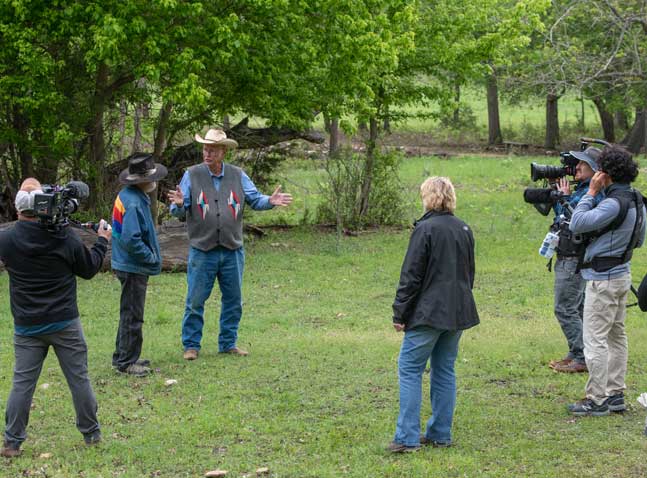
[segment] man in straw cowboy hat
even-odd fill
[[[137,376],[144,376],[151,372],[149,361],[140,359],[143,339],[142,330],[144,319],[144,310],[148,278],[161,272],[161,255],[154,222],[150,208],[150,199],[148,194],[156,189],[157,181],[167,176],[167,170],[163,165],[154,162],[153,154],[137,152],[128,157],[128,166],[119,176],[120,183],[124,185],[114,203],[112,218],[113,232],[113,243],[111,261],[112,267],[121,284],[120,318],[112,364],[119,372]]]
[[[227,137],[224,131],[217,129],[209,129],[204,138],[196,133],[195,140],[203,145],[203,163],[191,167],[185,172],[179,186],[168,194],[171,205],[171,213],[177,217],[186,217],[190,245],[187,276],[188,288],[185,310],[182,326],[182,338],[185,360],[195,360],[198,356],[202,336],[204,307],[217,278],[222,295],[219,340],[219,352],[243,356],[249,354],[236,346],[238,328],[242,313],[242,281],[244,262],[243,237],[243,211],[245,203],[257,210],[266,210],[278,206],[288,206],[292,201],[292,196],[282,192],[279,185],[271,196],[261,194],[247,175],[240,168],[223,162],[227,150],[239,146],[236,141]]]

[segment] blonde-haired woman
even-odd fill
[[[387,449],[396,453],[417,451],[422,443],[442,447],[452,445],[451,429],[456,399],[456,384],[454,366],[462,331],[478,324],[479,319],[472,293],[475,267],[474,258],[474,239],[470,227],[452,214],[457,206],[454,188],[450,180],[444,177],[431,177],[422,184],[420,190],[425,213],[416,223],[402,267],[400,280],[393,306],[393,326],[398,331],[405,331],[399,359],[400,409],[394,440]],[[427,361],[431,362],[430,382],[432,417],[428,420],[424,434],[420,434],[420,414],[422,377]]]

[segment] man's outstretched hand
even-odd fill
[[[292,201],[292,195],[288,193],[281,193],[281,185],[279,185],[274,192],[270,197],[269,201],[271,205],[276,206],[288,206]]]
[[[175,190],[170,190],[167,195],[168,199],[178,207],[183,205],[183,201],[184,199],[183,194],[179,185],[177,185]]]

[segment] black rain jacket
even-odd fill
[[[10,302],[15,324],[21,326],[41,325],[78,318],[76,275],[86,279],[92,278],[101,268],[108,244],[105,238],[99,237],[91,249],[87,248],[76,233],[67,227],[57,231],[50,231],[37,222],[18,220],[13,227],[0,233],[0,258],[4,263],[10,279]]]
[[[441,212],[429,211],[416,223],[402,267],[400,280],[393,306],[393,322],[405,324],[407,330],[420,326],[429,326],[442,330],[465,330],[480,323],[472,292],[475,272],[474,249],[474,238],[469,226],[449,212]]]

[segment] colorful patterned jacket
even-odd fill
[[[113,270],[149,275],[158,275],[161,271],[161,254],[155,227],[150,208],[150,198],[138,186],[126,186],[119,193],[114,204],[112,216],[112,251],[111,262]]]

